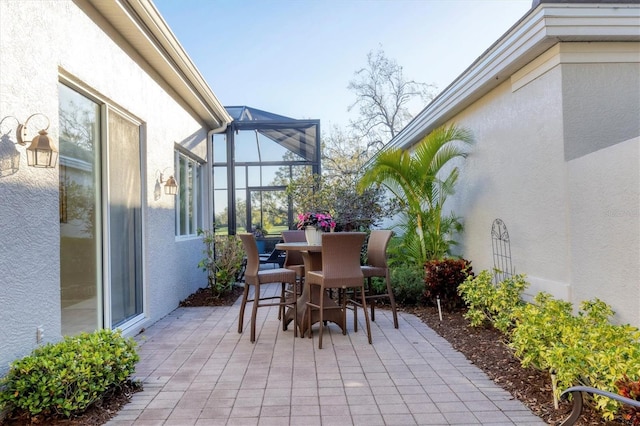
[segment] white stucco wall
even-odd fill
[[[51,122],[50,133],[56,141],[58,137],[58,81],[63,76],[142,121],[144,129],[143,153],[145,202],[143,215],[145,223],[144,257],[145,309],[148,321],[128,331],[133,333],[176,308],[179,301],[199,287],[206,285],[206,275],[196,268],[202,247],[200,239],[175,240],[174,231],[174,198],[163,194],[161,200],[154,201],[155,171],[173,167],[174,144],[181,144],[201,158],[206,160],[206,129],[171,96],[166,84],[161,85],[149,76],[149,66],[138,58],[131,59],[131,48],[119,46],[124,41],[111,30],[112,38],[70,0],[30,1],[4,0],[0,4],[0,118],[15,116],[22,121],[35,112],[47,114]],[[9,362],[26,354],[36,347],[36,326],[45,326],[45,343],[60,339],[60,278],[58,196],[58,170],[27,168],[23,147],[17,147],[21,154],[20,170],[13,175],[0,178],[0,281],[0,375],[5,371]],[[7,119],[2,125],[2,132],[7,133],[13,127],[9,136],[15,141],[13,119]]]
[[[635,138],[568,162],[568,184],[570,196],[571,214],[570,218],[572,241],[571,251],[572,265],[571,277],[572,285],[572,300],[576,303],[596,296],[612,306],[620,322],[640,325],[639,291],[640,264],[640,199],[639,195],[640,181],[639,165],[640,153],[640,138]]]
[[[637,284],[640,274],[640,197],[640,161],[638,136],[625,141],[587,143],[595,148],[576,149],[573,137],[573,150],[567,150],[567,132],[575,127],[575,107],[563,111],[567,97],[576,96],[574,76],[584,75],[579,68],[593,65],[571,59],[569,65],[563,63],[561,49],[496,88],[451,120],[473,131],[477,142],[462,168],[457,192],[449,204],[456,213],[464,218],[465,228],[459,252],[473,263],[474,271],[493,268],[491,237],[491,222],[498,217],[506,223],[511,241],[511,253],[515,272],[527,274],[531,286],[527,292],[529,296],[543,290],[572,302],[577,307],[581,301],[598,297],[612,306],[617,313],[615,320],[640,325],[640,291]],[[616,90],[628,83],[629,67],[626,63],[616,67],[614,62],[606,70],[612,81],[608,90],[598,90],[617,98]],[[626,101],[631,116],[640,117],[639,101]],[[591,152],[578,158],[566,158],[565,152]],[[571,126],[565,120],[567,112],[572,114]],[[599,100],[584,98],[582,103]],[[589,83],[582,81],[576,86],[581,87]],[[596,111],[591,105],[584,110]],[[617,129],[610,134],[621,133]]]

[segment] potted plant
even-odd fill
[[[255,237],[258,248],[258,252],[263,254],[266,250],[266,242],[263,238],[268,234],[260,224],[256,224],[251,231]]]
[[[307,212],[298,215],[297,229],[305,229],[305,234],[308,244],[317,245],[321,243],[321,232],[329,232],[335,230],[336,222],[329,213],[317,212]]]

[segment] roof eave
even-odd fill
[[[153,69],[175,92],[186,105],[192,109],[199,119],[211,129],[223,127],[231,122],[231,118],[195,66],[151,1],[147,0],[73,0],[79,4],[90,4]]]
[[[640,41],[640,4],[586,4],[542,3],[526,14],[447,87],[432,100],[385,148],[409,148],[434,129],[441,125],[510,77],[514,73],[551,47],[561,41]]]

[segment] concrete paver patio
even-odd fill
[[[376,322],[372,324],[373,345],[368,344],[362,323],[354,333],[352,315],[348,315],[348,332],[346,337],[335,324],[329,324],[322,350],[317,349],[317,325],[314,326],[314,339],[294,337],[293,328],[283,332],[274,307],[258,309],[257,342],[250,344],[248,326],[250,309],[245,317],[245,333],[237,334],[239,300],[233,307],[179,308],[149,328],[138,337],[141,360],[137,366],[137,378],[143,381],[144,387],[108,424],[113,425],[482,425],[541,425],[546,424],[506,391],[499,387],[417,317],[399,312],[400,328],[394,330],[390,311],[376,310]],[[266,287],[273,295],[280,287],[274,284]]]

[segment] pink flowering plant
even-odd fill
[[[306,212],[298,215],[298,219],[297,226],[298,229],[303,229],[308,226],[313,226],[325,232],[328,232],[334,230],[336,226],[336,223],[329,213]]]

